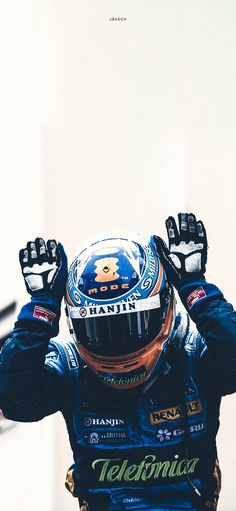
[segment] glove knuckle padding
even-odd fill
[[[48,282],[49,284],[54,282],[58,273],[58,268],[57,265],[54,269],[53,267],[48,274]]]
[[[198,253],[191,254],[186,257],[185,262],[185,266],[186,272],[191,273],[200,272],[201,270],[201,254],[197,252]]]
[[[39,291],[37,290],[43,289],[43,279],[41,275],[33,274],[31,274],[25,278],[25,280],[29,287],[32,292]]]
[[[178,229],[174,217],[169,217],[166,221],[166,225],[169,244],[169,250],[163,247],[163,242],[157,237],[156,245],[158,253],[167,275],[168,279],[179,289],[185,281],[196,279],[196,275],[204,280],[205,266],[207,259],[207,238],[204,225],[201,221],[197,221],[194,213],[178,213]]]
[[[180,259],[177,254],[170,254],[170,256],[169,256],[172,261],[176,267],[176,268],[180,269],[181,267],[181,263]]]
[[[59,297],[63,297],[67,273],[67,257],[61,244],[57,244],[56,240],[48,240],[46,244],[42,238],[36,238],[35,242],[27,242],[27,249],[21,249],[19,254],[20,262],[27,290],[31,294],[42,291],[55,291],[55,295]],[[61,271],[61,277],[57,280]]]

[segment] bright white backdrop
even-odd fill
[[[102,231],[121,228],[157,232],[164,236],[164,221],[167,215],[183,210],[192,210],[206,222],[210,244],[208,278],[220,285],[228,298],[235,304],[234,282],[235,272],[231,258],[236,249],[234,233],[236,225],[235,208],[236,62],[236,5],[234,0],[197,1],[189,0],[118,0],[44,0],[32,2],[28,0],[0,2],[0,96],[1,114],[0,123],[1,145],[0,159],[2,176],[1,215],[2,224],[1,279],[5,297],[17,298],[20,305],[26,298],[17,261],[17,251],[22,244],[40,234],[62,240],[71,260],[78,240]],[[64,490],[64,476],[71,459],[65,429],[60,418],[54,417],[33,425],[21,425],[0,437],[1,461],[0,471],[2,508],[6,511],[71,511],[76,509],[76,503]],[[219,448],[224,483],[219,511],[235,510],[234,477],[236,470],[234,439],[235,396],[223,400]],[[108,21],[113,17],[128,18],[123,21]],[[68,335],[63,322],[60,336]]]

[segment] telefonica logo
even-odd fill
[[[146,481],[150,480],[154,481],[158,479],[180,477],[187,474],[194,474],[197,465],[199,461],[199,458],[183,459],[179,459],[179,455],[175,455],[173,460],[169,460],[159,461],[155,455],[148,455],[138,464],[131,464],[128,458],[123,460],[120,458],[113,459],[107,458],[102,458],[94,460],[91,467],[95,470],[99,469],[98,481],[107,483],[114,482]]]
[[[143,365],[142,367],[138,368],[135,370],[129,372],[125,377],[123,373],[115,373],[114,375],[105,373],[100,371],[97,372],[98,375],[103,382],[112,385],[120,385],[120,386],[134,383],[139,382],[141,382],[147,375],[147,371]]]

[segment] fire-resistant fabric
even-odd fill
[[[75,462],[68,471],[67,488],[76,496],[91,503],[89,510],[97,511],[101,501],[106,503],[108,511],[136,511],[197,510],[190,481],[199,489],[203,497],[201,510],[216,510],[220,483],[219,471],[215,438],[218,430],[220,401],[222,396],[236,391],[236,318],[232,306],[225,301],[222,294],[216,287],[213,295],[211,291],[203,306],[197,305],[194,315],[198,330],[192,332],[188,326],[184,328],[184,316],[177,315],[172,335],[177,348],[182,342],[184,368],[182,375],[184,391],[178,386],[179,372],[176,356],[177,351],[170,348],[157,379],[129,391],[113,389],[105,385],[87,368],[83,366],[75,345],[71,342],[50,341],[51,332],[55,332],[59,314],[54,306],[55,318],[45,321],[45,315],[40,322],[39,314],[34,315],[32,305],[25,308],[10,337],[2,349],[0,372],[0,405],[6,418],[19,421],[35,421],[60,410],[66,421]],[[188,453],[186,453],[185,421],[186,417],[188,422]],[[49,311],[52,304],[46,302],[46,296],[40,307]],[[184,393],[186,404],[186,415],[184,410],[182,397]],[[205,296],[207,297],[207,284],[205,283]]]

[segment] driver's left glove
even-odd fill
[[[168,279],[175,287],[178,291],[182,301],[188,311],[193,317],[195,306],[203,303],[203,300],[215,297],[222,297],[222,294],[218,288],[212,284],[207,283],[205,279],[208,246],[206,233],[204,225],[201,220],[196,220],[194,213],[179,213],[178,218],[178,228],[174,219],[171,215],[166,221],[166,226],[169,244],[169,249],[163,240],[159,236],[154,236],[154,239],[157,252],[163,265]]]

